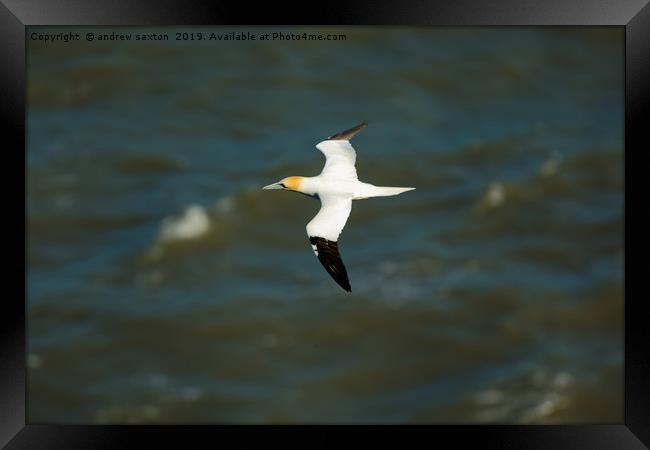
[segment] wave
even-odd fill
[[[233,197],[227,196],[219,199],[210,207],[203,206],[198,204],[191,204],[185,207],[181,213],[167,217],[161,220],[156,237],[145,255],[145,259],[149,261],[157,261],[163,258],[169,248],[178,244],[188,242],[200,242],[218,230],[223,231],[221,219],[235,210],[236,201]]]

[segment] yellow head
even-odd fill
[[[285,178],[278,182],[264,187],[263,189],[283,189],[295,191],[300,192],[302,182],[304,177],[298,176],[291,176],[286,178]]]
[[[293,176],[285,178],[280,182],[288,189],[296,191],[300,191],[300,187],[303,179],[303,177],[299,176]]]

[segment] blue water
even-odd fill
[[[616,28],[418,28],[354,27],[283,29],[316,33],[345,33],[346,41],[224,42],[173,41],[177,28],[158,28],[173,40],[165,42],[28,42],[27,208],[28,212],[28,415],[31,422],[92,423],[242,422],[247,423],[329,422],[519,423],[616,422],[622,421],[623,219],[623,30]],[[260,189],[288,175],[316,175],[324,160],[314,144],[365,119],[370,123],[354,140],[359,178],[375,184],[418,187],[397,197],[357,201],[339,243],[354,292],[348,295],[328,276],[310,249],[304,226],[318,211],[318,202],[290,193]],[[134,33],[151,30],[107,28],[102,30]],[[232,29],[192,29],[206,33]],[[33,29],[54,33],[63,29]]]

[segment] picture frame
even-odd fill
[[[0,107],[6,128],[4,154],[13,163],[26,165],[24,150],[26,142],[26,27],[34,25],[109,25],[132,26],[260,24],[366,25],[467,26],[614,26],[625,27],[625,187],[630,192],[630,155],[649,149],[647,133],[650,69],[650,7],[645,1],[573,0],[538,2],[527,0],[432,2],[373,2],[306,4],[300,8],[281,8],[271,3],[251,7],[240,2],[204,1],[197,2],[163,1],[128,2],[123,0],[47,1],[0,0],[1,82],[2,101]],[[629,295],[630,256],[625,251],[625,419],[619,424],[567,425],[436,425],[398,428],[415,433],[413,437],[447,441],[455,447],[476,446],[483,448],[603,448],[622,449],[647,448],[650,442],[650,363],[646,317],[641,311],[645,298]],[[0,423],[0,443],[8,448],[120,448],[146,444],[149,448],[167,445],[196,447],[202,440],[214,446],[223,439],[222,432],[239,428],[206,425],[160,426],[39,425],[26,423],[26,317],[25,304],[27,279],[21,286],[20,275],[7,272],[6,277],[16,288],[9,291],[4,304],[1,337],[0,404],[3,419]],[[4,190],[11,193],[7,217],[16,233],[26,233],[24,216],[19,213],[19,202],[24,200],[25,181],[10,179]],[[10,270],[18,270],[22,256],[28,269],[24,249],[15,251],[19,263],[10,264]],[[241,445],[258,438],[258,434],[245,432]],[[25,173],[6,164],[5,170],[18,178]],[[629,202],[625,202],[626,235],[629,225]],[[320,443],[335,442],[328,432]],[[256,426],[258,433],[267,428]],[[321,427],[304,427],[308,430]]]

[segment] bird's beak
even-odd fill
[[[284,188],[281,184],[282,183],[275,183],[264,187],[262,188],[265,190],[281,189],[285,189]]]

